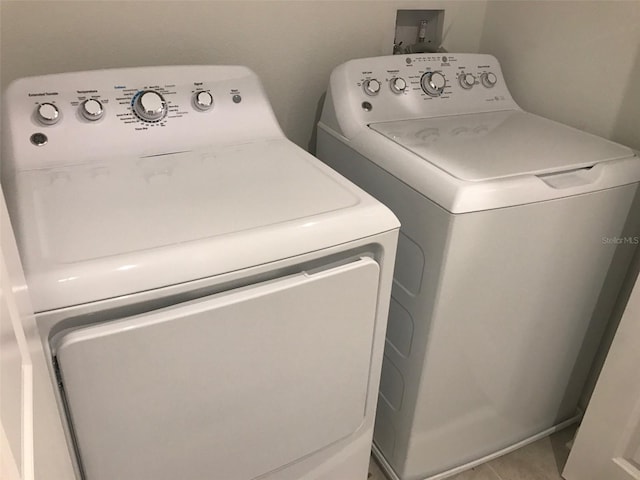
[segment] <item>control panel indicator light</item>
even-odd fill
[[[48,137],[44,134],[40,132],[38,132],[31,135],[30,138],[31,143],[36,146],[41,146],[45,145],[48,141]]]

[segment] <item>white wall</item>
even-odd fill
[[[298,144],[306,148],[310,138],[320,97],[325,90],[331,69],[348,59],[392,53],[396,10],[403,8],[445,8],[445,31],[449,29],[444,45],[451,51],[474,52],[478,50],[486,1],[176,1],[80,1],[8,2],[3,0],[1,4],[0,54],[2,87],[14,79],[24,76],[101,68],[169,64],[245,64],[260,75],[285,133]]]
[[[640,150],[640,0],[565,1],[502,1],[490,0],[487,5],[480,51],[493,54],[498,58],[513,97],[524,109],[630,146]],[[581,407],[586,407],[615,332],[631,288],[640,268],[640,252],[638,252],[622,291],[581,400]]]
[[[493,54],[499,59],[512,94],[518,103],[525,109],[611,139],[640,150],[640,1],[603,0],[599,1],[491,1],[487,5],[484,28],[479,51]]]

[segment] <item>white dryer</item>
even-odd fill
[[[283,137],[258,78],[248,68],[233,66],[186,66],[105,70],[34,77],[15,81],[4,96],[3,182],[36,315],[37,332],[30,332],[37,348],[44,351],[35,367],[36,479],[161,480],[218,478],[228,480],[366,479],[399,222],[387,208]]]
[[[374,440],[376,453],[391,478],[408,480],[444,478],[530,442],[577,419],[580,393],[638,237],[638,212],[634,203],[640,178],[640,161],[628,148],[520,110],[507,90],[498,62],[492,56],[475,54],[425,54],[352,60],[336,68],[332,74],[318,132],[318,157],[391,207],[401,224]]]

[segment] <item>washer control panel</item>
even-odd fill
[[[340,118],[340,129],[355,129],[372,123],[408,119],[512,109],[520,109],[513,100],[505,84],[499,64],[495,57],[482,54],[412,54],[360,59],[349,61],[337,67],[332,74],[329,89],[331,102],[326,103],[323,112],[323,119]]]
[[[58,163],[81,162],[86,158],[122,154],[145,156],[192,149],[201,146],[242,142],[262,136],[278,137],[283,135],[257,76],[246,67],[234,66],[177,66],[173,67],[149,67],[92,71],[24,78],[14,81],[6,92],[4,105],[6,117],[10,123],[14,149],[25,149],[17,155],[30,169]],[[369,82],[370,95],[375,95],[382,85]]]

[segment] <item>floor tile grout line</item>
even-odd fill
[[[495,470],[491,464],[491,462],[487,463],[486,464],[486,465],[494,474],[498,479],[499,480],[504,480],[500,474]]]

